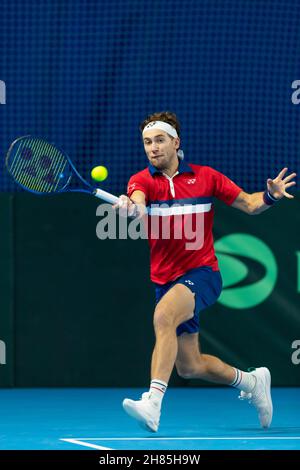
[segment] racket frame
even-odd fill
[[[77,192],[86,193],[94,196],[112,204],[119,202],[119,198],[116,196],[108,192],[96,187],[94,187],[83,178],[78,171],[68,155],[68,154],[55,144],[47,141],[43,138],[35,137],[29,134],[19,137],[12,142],[7,152],[5,162],[7,170],[14,181],[18,185],[23,189],[34,194],[41,196],[57,194],[71,192]],[[48,192],[43,192],[37,191],[30,189],[19,182],[15,179],[9,168],[8,164],[8,160],[12,149],[18,141],[28,139],[39,140],[46,143],[51,145],[63,155],[66,159],[72,170],[70,175],[66,183],[63,187],[56,191]],[[74,173],[87,189],[82,188],[74,189],[67,189],[72,179]]]

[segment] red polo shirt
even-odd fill
[[[192,164],[188,164],[184,161],[180,161],[177,173],[171,178],[157,170],[151,164],[145,169],[132,176],[128,183],[128,198],[134,191],[139,190],[145,194],[148,211],[147,221],[148,238],[150,246],[151,272],[151,280],[156,283],[163,284],[174,280],[189,270],[202,266],[210,266],[214,270],[218,270],[218,264],[214,249],[212,232],[214,211],[213,202],[214,196],[228,205],[232,204],[242,189],[224,175],[210,167]]]

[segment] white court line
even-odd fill
[[[114,449],[107,447],[105,447],[94,444],[83,442],[80,441],[82,440],[76,439],[61,438],[60,440],[83,446],[89,447],[101,450],[114,450]]]
[[[103,438],[61,438],[60,440],[83,446],[84,446],[100,450],[116,450],[111,448],[98,445],[87,442],[83,442],[88,440],[91,441],[148,441],[152,440],[157,441],[183,440],[242,440],[300,440],[300,436],[294,436],[290,437],[282,436],[283,437],[276,436],[271,437],[170,437],[154,438],[150,437],[142,438],[135,437]]]
[[[74,439],[83,441],[87,440],[106,441],[111,441],[134,440],[158,440],[156,441],[165,440],[241,440],[245,439],[256,440],[262,440],[266,439],[273,440],[280,440],[282,439],[287,440],[300,439],[300,436],[281,436],[283,437],[275,436],[266,437],[268,436],[259,437],[261,436],[253,437],[212,437],[214,436],[208,437],[194,437],[189,437],[132,437],[121,437],[113,438],[115,437],[97,438],[74,438]],[[69,440],[67,439],[60,439],[63,440]]]
[[[79,441],[232,441],[240,441],[246,439],[254,441],[265,440],[300,440],[300,436],[259,436],[255,437],[251,436],[239,437],[212,437],[214,436],[208,437],[188,437],[183,437],[78,437],[71,439],[59,439],[62,441],[68,441],[70,442],[74,440]]]

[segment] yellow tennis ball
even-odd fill
[[[93,168],[91,172],[91,177],[96,181],[103,181],[107,178],[108,174],[108,171],[106,167],[104,166],[97,166]]]

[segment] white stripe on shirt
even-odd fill
[[[175,205],[170,207],[156,207],[153,205],[148,208],[148,214],[152,216],[165,216],[180,215],[197,213],[210,212],[212,204],[208,203],[206,204],[201,204],[189,205],[179,206]]]

